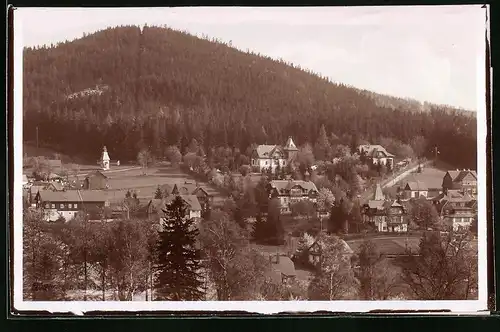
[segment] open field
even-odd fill
[[[149,199],[153,197],[158,185],[181,183],[186,181],[195,182],[193,178],[183,172],[179,169],[168,166],[161,166],[147,169],[146,175],[143,175],[143,170],[139,168],[135,169],[130,169],[117,172],[103,172],[108,178],[109,190],[108,190],[110,201],[122,201],[128,190],[135,190],[139,199]],[[218,191],[206,183],[197,181],[208,193],[214,197],[214,204],[218,204],[224,201],[225,197]]]
[[[406,236],[392,236],[388,235],[387,237],[376,237],[370,238],[375,244],[380,252],[380,253],[385,254],[391,255],[398,254],[402,254],[405,252],[406,242],[408,246],[412,251],[418,250],[419,243],[420,241],[420,237],[412,236],[404,237]],[[357,239],[355,240],[350,240],[346,241],[351,248],[354,252],[358,252],[360,247],[364,240],[365,239]]]
[[[426,184],[430,188],[441,188],[444,175],[447,173],[440,169],[430,166],[426,166],[428,167],[424,167],[421,173],[411,173],[401,181],[396,184],[396,186],[404,184],[411,181],[421,181]]]

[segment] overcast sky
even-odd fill
[[[484,69],[484,45],[485,9],[475,6],[392,7],[283,7],[267,8],[211,7],[112,9],[84,9],[24,8],[16,10],[15,20],[21,20],[23,44],[27,46],[43,45],[78,38],[85,33],[90,33],[110,26],[123,25],[166,25],[174,29],[187,31],[196,35],[204,34],[231,42],[233,46],[243,50],[249,49],[276,58],[281,58],[329,77],[333,80],[376,92],[442,104],[447,104],[473,110],[477,108],[477,78],[478,68]]]

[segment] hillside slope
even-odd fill
[[[134,159],[140,146],[149,146],[157,156],[162,156],[167,145],[176,143],[183,150],[194,137],[207,150],[220,146],[236,146],[243,152],[253,143],[281,143],[291,134],[298,143],[315,142],[322,124],[344,144],[354,145],[364,140],[372,142],[381,137],[390,137],[409,144],[419,134],[427,139],[428,149],[438,144],[443,159],[458,167],[476,167],[476,120],[446,107],[427,105],[428,112],[421,112],[409,104],[401,103],[394,109],[367,92],[343,85],[334,84],[319,76],[288,64],[255,54],[243,53],[220,42],[206,40],[166,28],[128,26],[107,29],[74,41],[37,49],[26,49],[24,55],[24,139],[34,141],[35,127],[39,127],[40,140],[64,153],[83,155],[95,160],[104,144],[114,159]],[[456,145],[461,147],[461,154],[455,153]]]

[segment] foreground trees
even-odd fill
[[[254,250],[250,248],[248,240],[248,232],[242,228],[223,211],[213,211],[210,220],[206,220],[200,230],[200,240],[209,276],[215,287],[217,296],[217,300],[223,301],[230,300],[242,300],[254,297],[258,293],[261,286],[263,284],[268,267],[268,262]]]
[[[451,232],[441,236],[438,232],[428,232],[422,237],[419,248],[419,255],[410,256],[405,262],[403,272],[403,280],[410,288],[416,298],[423,300],[452,300],[467,299],[473,297],[477,290],[477,248],[474,248],[469,234],[455,234]]]
[[[355,277],[351,262],[352,253],[345,247],[345,242],[335,236],[329,236],[321,233],[317,240],[320,244],[322,248],[322,253],[320,263],[317,267],[314,277],[309,286],[308,292],[310,300],[332,300],[351,299],[355,298],[356,290],[358,286],[358,282]]]
[[[176,197],[167,207],[163,221],[158,250],[158,274],[156,282],[156,300],[198,300],[202,299],[204,294],[203,287],[203,280],[200,271],[200,250],[195,247],[196,239],[198,231],[194,226],[194,221],[186,218],[186,205],[180,197]]]
[[[374,242],[370,240],[365,240],[360,247],[358,257],[358,264],[359,268],[356,274],[357,278],[359,281],[359,297],[363,300],[387,300],[390,296],[392,291],[398,284],[398,279],[396,273],[387,260],[379,251]]]

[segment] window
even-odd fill
[[[51,204],[51,208],[54,209],[55,209],[55,204]]]
[[[69,209],[72,209],[73,204],[69,203],[68,206]]]
[[[72,206],[76,209],[77,208],[77,204],[76,203]]]
[[[49,203],[46,203],[45,206],[46,209],[50,208],[49,207]]]
[[[60,203],[60,209],[63,209],[64,207],[64,203]]]

